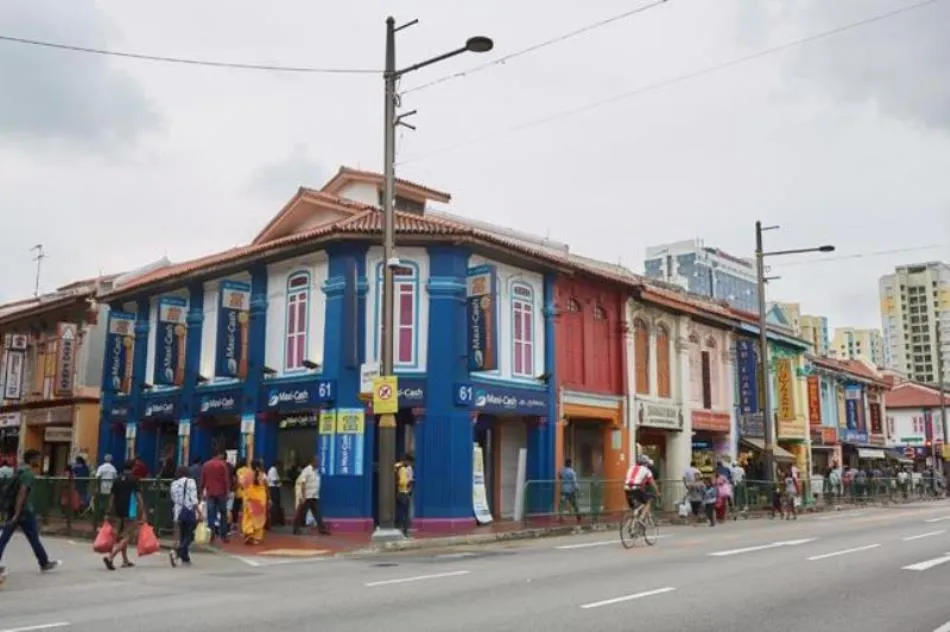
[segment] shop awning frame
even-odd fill
[[[886,460],[886,452],[882,449],[858,447],[857,450],[859,459],[872,460]]]
[[[773,445],[773,455],[776,462],[785,462],[792,463],[797,462],[797,457],[778,445]],[[748,437],[741,437],[740,442],[757,451],[763,453],[765,452],[765,443],[764,439]]]

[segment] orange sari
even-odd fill
[[[246,473],[240,483],[243,489],[242,532],[247,543],[257,544],[263,541],[267,517],[267,506],[268,502],[266,478],[263,473],[257,474],[253,470]]]

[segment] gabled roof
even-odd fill
[[[878,386],[885,387],[889,387],[889,383],[884,377],[869,367],[863,362],[859,360],[839,360],[831,358],[809,355],[808,358],[811,363],[819,367],[839,373],[842,373],[860,381],[871,383]]]
[[[350,168],[343,166],[334,177],[329,180],[320,190],[332,195],[339,195],[348,184],[355,182],[362,182],[374,184],[381,187],[384,181],[382,174]],[[396,186],[404,196],[415,198],[421,201],[431,200],[435,202],[447,204],[452,200],[449,193],[434,189],[400,178],[395,179]]]
[[[896,386],[886,394],[885,402],[888,409],[919,408],[940,408],[940,394],[937,389],[913,382],[906,382]],[[950,394],[944,394],[944,404],[950,407]]]
[[[315,224],[329,223],[341,217],[351,216],[363,211],[370,207],[322,191],[301,186],[296,193],[270,221],[251,243],[255,245],[262,244],[284,236],[288,236],[295,222],[302,222],[309,218],[313,218],[322,212],[327,216],[324,222],[318,220]]]

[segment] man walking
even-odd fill
[[[400,462],[396,464],[396,525],[407,538],[409,536],[411,520],[411,497],[414,486],[414,457],[407,453]]]
[[[2,564],[2,558],[6,547],[18,527],[23,533],[31,547],[42,572],[47,572],[59,567],[59,560],[50,560],[39,536],[38,527],[32,500],[35,483],[34,467],[39,467],[40,451],[30,449],[24,455],[24,461],[4,487],[1,501],[0,511],[7,519],[0,535],[0,584],[4,581],[6,574],[5,568]]]
[[[123,568],[130,568],[135,565],[128,559],[128,546],[140,527],[145,521],[148,514],[140,486],[140,480],[135,474],[134,463],[126,461],[123,467],[123,472],[112,482],[112,491],[107,512],[107,521],[117,517],[116,536],[116,541],[111,552],[102,559],[106,568],[111,571],[116,570],[114,563],[115,558],[121,554]]]
[[[222,451],[215,457],[206,462],[201,471],[201,485],[206,503],[207,519],[212,541],[219,534],[223,542],[228,542],[230,529],[228,518],[228,500],[231,489],[231,479],[226,453]]]
[[[319,467],[319,458],[314,456],[311,462],[302,470],[295,483],[296,495],[298,501],[293,524],[293,534],[299,534],[308,512],[312,514],[317,525],[319,532],[324,535],[329,535],[330,533],[323,520],[319,499],[320,498],[321,478]]]

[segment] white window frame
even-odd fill
[[[306,358],[309,346],[310,308],[312,278],[308,271],[297,271],[288,275],[285,291],[285,315],[283,344],[284,366],[285,372],[289,372],[305,370],[303,363]],[[304,308],[304,318],[302,328],[298,317],[296,321],[296,330],[291,332],[291,322],[292,314],[299,312],[298,308],[302,301]],[[306,280],[306,284],[296,287],[292,285],[294,281],[302,278]],[[301,338],[303,339],[302,351],[299,358],[294,356],[300,347],[298,343]]]
[[[530,285],[523,283],[513,283],[509,292],[511,304],[511,373],[513,377],[536,379],[535,368],[535,348],[537,333],[535,325],[536,307],[534,303],[534,290]],[[520,316],[522,327],[520,339],[517,333],[517,322]],[[525,322],[528,323],[529,336],[525,338]],[[518,371],[519,345],[521,350],[520,357],[522,365]],[[524,292],[526,296],[518,295],[519,291]]]

